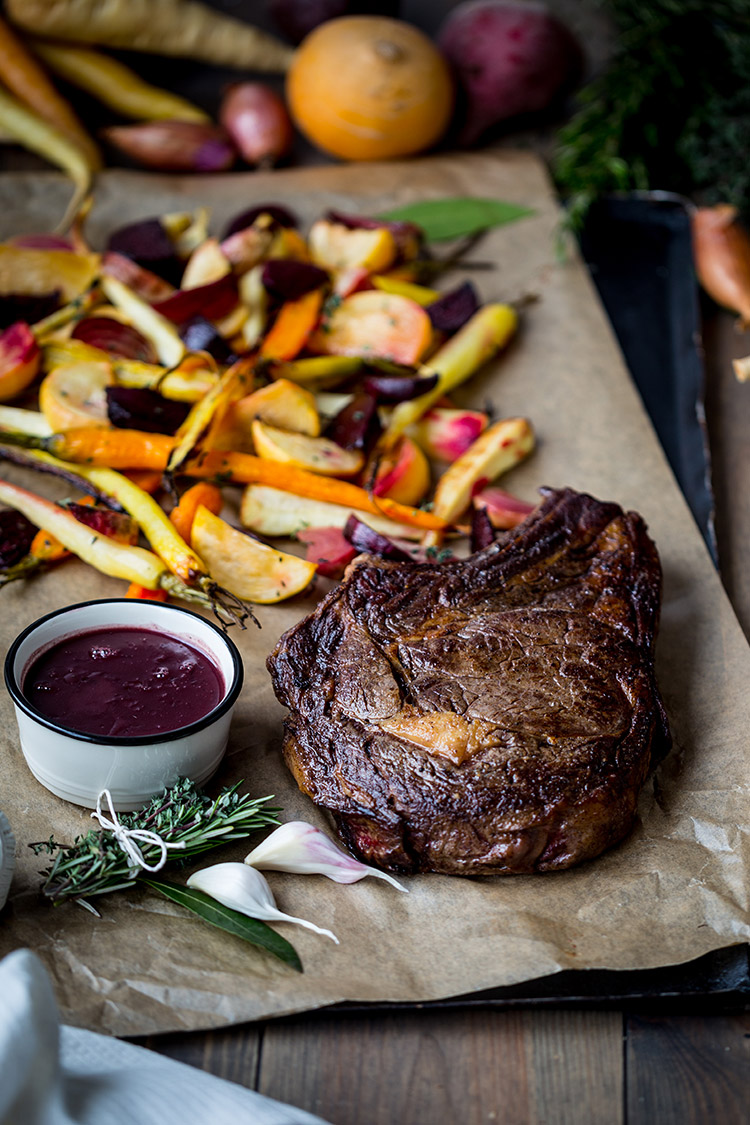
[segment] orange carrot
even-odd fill
[[[151,495],[157,492],[162,484],[163,474],[160,470],[138,469],[131,469],[123,472],[125,476],[144,491]]]
[[[261,357],[269,360],[284,361],[293,359],[299,353],[317,324],[320,314],[323,298],[323,289],[315,289],[296,300],[286,302],[281,308],[271,329],[261,344],[260,353]]]
[[[167,591],[160,588],[155,590],[149,589],[135,582],[131,582],[126,592],[126,598],[166,602],[168,601],[169,595]]]
[[[81,150],[93,170],[99,169],[102,165],[99,150],[67,102],[56,89],[42,66],[4,20],[0,17],[0,78],[5,86],[22,102],[33,110],[44,120],[54,126]]]
[[[448,526],[445,521],[427,511],[404,505],[384,497],[372,498],[366,490],[348,482],[316,474],[290,465],[262,459],[246,453],[216,451],[200,454],[187,463],[184,470],[190,476],[240,484],[259,483],[301,496],[330,502],[373,514],[384,514],[394,521],[427,530],[442,530]]]
[[[223,506],[223,496],[218,486],[207,481],[201,481],[191,487],[183,494],[178,503],[170,512],[170,519],[180,535],[187,543],[191,543],[191,534],[193,521],[198,507],[202,505],[209,509],[214,515],[219,515]]]
[[[134,430],[97,427],[76,427],[33,443],[33,448],[41,448],[59,458],[79,463],[119,469],[143,469],[164,471],[168,458],[176,443],[173,437],[157,433],[148,433]],[[12,440],[4,433],[3,441]]]

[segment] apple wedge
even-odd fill
[[[116,381],[112,365],[106,361],[81,361],[61,365],[54,368],[43,378],[39,391],[39,407],[54,432],[59,432],[78,427],[97,427],[108,426],[106,387],[114,385]]]
[[[276,428],[316,437],[320,434],[321,425],[314,394],[288,380],[280,379],[240,399],[228,408],[219,431],[214,437],[213,449],[235,450],[253,452],[252,423],[256,418]]]
[[[243,600],[270,605],[289,598],[307,588],[316,573],[316,565],[296,556],[281,552],[248,536],[211,512],[203,505],[199,505],[192,526],[192,541],[194,548],[205,562],[214,580],[221,586]]]
[[[41,363],[41,351],[33,334],[26,322],[16,322],[0,333],[0,402],[5,403],[17,397],[32,383],[39,371]]]
[[[423,500],[430,488],[431,476],[429,463],[424,453],[412,439],[404,436],[381,457],[377,468],[373,490],[374,496],[386,496],[401,503],[416,506]]]
[[[497,422],[482,434],[465,453],[449,466],[439,480],[435,491],[433,513],[453,524],[468,508],[475,493],[523,460],[534,448],[534,435],[529,422],[523,418],[510,418]]]
[[[194,249],[185,267],[180,284],[181,289],[185,290],[200,287],[220,279],[232,271],[232,266],[230,261],[223,251],[216,238],[207,238]]]
[[[353,229],[328,220],[318,220],[311,227],[308,236],[308,244],[313,263],[325,269],[336,272],[360,267],[372,272],[388,269],[396,259],[397,248],[393,235],[384,227],[369,229]]]
[[[310,436],[274,427],[256,419],[251,424],[252,438],[256,453],[260,458],[293,465],[317,474],[347,478],[355,476],[364,467],[364,454],[358,450],[347,450],[327,438]]]
[[[432,326],[429,316],[421,306],[408,298],[373,289],[357,292],[343,299],[324,320],[308,341],[309,350],[320,354],[346,356],[377,357],[406,366],[413,366],[421,360],[433,339]]]
[[[265,485],[248,484],[243,493],[240,510],[240,518],[243,525],[261,534],[271,536],[294,536],[303,529],[333,527],[343,529],[353,511],[352,507],[303,497]],[[420,540],[424,531],[373,514],[359,512],[359,518],[374,530],[391,538]]]

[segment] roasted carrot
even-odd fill
[[[223,506],[223,497],[220,489],[213,483],[206,481],[201,481],[186,490],[175,507],[171,510],[169,517],[180,535],[187,543],[191,543],[191,534],[193,521],[198,507],[202,505],[209,509],[214,515],[219,515]]]
[[[48,74],[6,22],[0,16],[0,77],[5,87],[23,103],[60,132],[80,149],[92,170],[98,170],[102,163],[98,148],[77,117],[69,103],[62,97],[49,78]]]
[[[284,302],[270,331],[265,337],[260,348],[260,354],[263,359],[282,362],[294,359],[302,349],[319,320],[323,297],[323,289],[316,289],[295,300]]]
[[[158,470],[136,469],[124,470],[124,475],[145,492],[152,495],[158,491],[162,485],[163,473]],[[0,433],[0,441],[2,436]]]
[[[350,483],[244,453],[208,451],[191,458],[182,469],[186,475],[220,482],[259,483],[298,495],[345,505],[356,510],[385,515],[400,523],[428,530],[441,530],[447,526],[445,521],[427,511],[404,505],[384,497],[371,497],[366,490]],[[116,429],[82,428],[42,437],[14,432],[2,432],[0,442],[41,451],[40,456],[69,463],[63,465],[68,472],[76,472],[107,492],[107,488],[93,480],[91,466],[165,468],[175,439],[168,436]]]
[[[220,423],[230,405],[252,390],[254,359],[244,356],[226,370],[214,387],[192,407],[187,417],[176,433],[174,447],[170,453],[167,465],[167,471],[172,473],[177,471],[194,449],[203,433],[215,423]]]
[[[159,601],[166,602],[169,597],[168,591],[162,589],[152,590],[132,581],[126,592],[126,598],[144,600]]]

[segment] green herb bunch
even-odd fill
[[[750,216],[750,18],[750,0],[603,0],[614,19],[618,31],[617,50],[607,69],[580,92],[577,112],[560,131],[552,168],[560,192],[567,198],[571,225],[577,226],[594,198],[618,190],[660,189],[692,195],[702,203],[730,202]]]
[[[119,815],[120,823],[127,829],[147,829],[157,834],[167,843],[183,843],[184,847],[168,852],[168,863],[182,862],[216,847],[245,838],[260,828],[279,824],[276,814],[279,810],[267,806],[270,797],[255,799],[238,795],[239,783],[223,790],[214,800],[199,791],[191,781],[182,779],[137,812]],[[69,898],[86,899],[133,886],[139,878],[150,875],[139,866],[132,866],[114,835],[106,831],[93,829],[70,845],[62,845],[52,840],[30,845],[36,853],[57,853],[53,863],[44,873],[47,878],[41,892],[55,904]],[[157,845],[143,844],[143,857],[149,864],[158,859],[161,853]]]

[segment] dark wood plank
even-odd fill
[[[581,1125],[620,1125],[622,1118],[623,1061],[622,1020],[620,1013],[474,1011],[408,1012],[385,1015],[286,1021],[267,1025],[263,1046],[258,1089],[264,1094],[302,1107],[340,1125],[425,1125],[473,1125],[494,1121],[507,1125]]]
[[[627,1022],[626,1085],[627,1125],[704,1125],[715,1122],[725,1125],[746,1125],[750,1117],[750,1012],[731,1015],[707,1016],[630,1016]]]
[[[256,1087],[263,1028],[263,1024],[247,1025],[210,1032],[179,1033],[161,1036],[152,1036],[134,1041],[163,1055],[252,1089]]]

